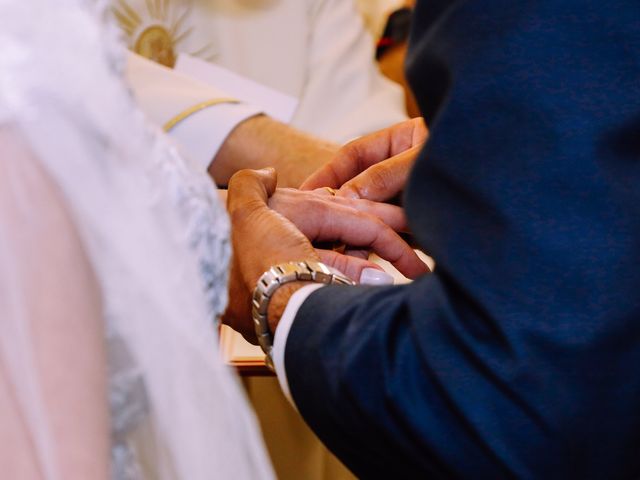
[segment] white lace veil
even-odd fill
[[[209,478],[272,478],[272,472],[252,413],[234,375],[219,361],[214,319],[226,305],[226,285],[229,254],[229,225],[209,180],[182,161],[168,140],[148,126],[136,108],[120,74],[124,54],[115,29],[107,21],[103,2],[76,0],[0,0],[0,123],[17,129],[64,197],[100,287],[106,336],[110,339],[110,395],[121,393],[125,398],[111,398],[113,436],[124,434],[123,444],[131,448],[135,462],[122,461],[123,471],[113,473],[120,478],[135,478],[141,468],[147,478],[195,480]],[[0,306],[14,306],[0,315],[0,357],[7,367],[38,458],[40,474],[48,480],[61,478],[56,470],[56,445],[49,427],[51,421],[43,410],[34,364],[33,342],[21,316],[25,302],[37,301],[10,279],[19,276],[20,254],[10,242],[3,242],[0,229],[0,284],[5,289]],[[17,186],[15,200],[30,208],[28,188]],[[147,466],[140,460],[151,451]],[[134,420],[135,428],[127,430],[125,424]]]

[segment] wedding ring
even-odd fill
[[[336,190],[330,187],[326,186],[325,185],[324,189],[328,191],[331,196],[336,196]]]

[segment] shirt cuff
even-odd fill
[[[185,118],[172,128],[169,134],[180,146],[181,150],[200,168],[206,171],[224,142],[233,129],[242,122],[251,117],[262,113],[261,108],[247,104],[233,104],[225,103],[212,106],[199,111]]]
[[[314,283],[298,289],[291,297],[287,305],[279,322],[275,332],[272,352],[272,357],[277,377],[281,388],[285,396],[294,407],[296,407],[291,395],[285,369],[285,352],[286,344],[289,333],[299,309],[310,294],[326,285]]]

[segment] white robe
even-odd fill
[[[381,36],[389,16],[393,11],[404,6],[405,2],[404,0],[358,0],[357,3],[360,10],[365,20],[365,23],[376,39]]]
[[[402,89],[381,75],[374,60],[373,42],[352,0],[112,0],[132,50],[148,54],[152,50],[154,37],[157,47],[161,46],[162,34],[149,35],[150,27],[161,27],[175,40],[174,53],[185,52],[213,62],[284,93],[298,98],[300,102],[291,123],[294,127],[333,141],[342,142],[406,119]],[[128,77],[143,108],[156,123],[162,125],[188,108],[202,101],[227,96],[225,92],[204,86],[195,88],[189,80],[168,70],[159,69],[154,73],[141,62],[133,60],[130,64]],[[250,105],[224,105],[207,108],[182,122],[174,133],[186,148],[195,150],[194,155],[201,162],[212,158],[223,140],[236,124],[260,110]],[[153,82],[162,82],[162,88],[154,87]]]

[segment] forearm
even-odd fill
[[[275,168],[278,173],[278,185],[282,187],[298,187],[307,177],[330,159],[338,149],[337,145],[324,141],[294,129],[263,115],[259,115],[250,118],[238,125],[226,139],[209,168],[209,172],[218,185],[226,185],[231,176],[238,170],[249,168],[258,169],[270,166]]]
[[[459,348],[460,340],[452,340],[444,319],[451,315],[435,276],[429,276],[408,286],[382,287],[350,287],[328,286],[313,292],[303,303],[288,334],[284,356],[286,378],[296,407],[320,439],[358,476],[363,478],[394,475],[403,478],[425,477],[428,472],[444,478],[446,472],[456,472],[461,479],[473,476],[473,465],[488,478],[487,472],[499,471],[477,441],[458,425],[472,422],[473,412],[482,407],[476,404],[468,409],[465,403],[460,412],[452,408],[443,392],[456,392],[455,404],[473,396],[470,378],[488,388],[485,378],[477,372]],[[448,452],[444,445],[455,451],[454,458],[466,458],[463,464],[448,464]],[[526,425],[526,419],[517,418],[518,425]],[[502,403],[505,415],[513,413]],[[449,438],[456,438],[456,446],[451,445]],[[466,383],[459,384],[459,378],[464,378]],[[454,369],[456,374],[446,375]],[[499,418],[491,418],[498,424]]]

